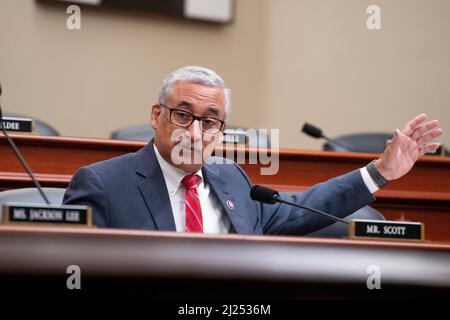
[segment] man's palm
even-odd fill
[[[425,124],[426,114],[421,114],[407,123],[401,131],[396,129],[392,142],[377,161],[376,164],[378,170],[387,180],[394,180],[400,178],[411,170],[418,158],[430,152],[434,152],[439,147],[440,143],[433,143],[432,140],[438,137],[442,134],[442,129],[439,128],[439,124],[437,120],[430,121]]]

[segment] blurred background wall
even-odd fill
[[[392,1],[370,0],[236,0],[235,19],[232,24],[224,25],[188,20],[156,13],[104,8],[81,7],[81,30],[67,30],[67,4],[52,5],[32,0],[0,0],[0,79],[3,88],[2,103],[4,111],[25,114],[45,120],[65,135],[72,136],[108,138],[111,132],[121,127],[148,122],[150,107],[155,100],[163,77],[178,67],[195,64],[212,68],[223,76],[233,93],[233,110],[230,123],[247,127],[280,128],[281,146],[308,149],[319,149],[322,143],[299,133],[303,122],[308,121],[319,125],[331,136],[360,131],[392,131],[417,113],[426,112],[430,117],[440,119],[445,132],[442,141],[449,147],[450,141],[450,0],[400,0]],[[381,30],[371,31],[366,28],[367,8],[371,3],[381,7]]]

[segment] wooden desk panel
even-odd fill
[[[19,148],[35,174],[48,174],[67,175],[71,176],[77,169],[84,165],[118,156],[130,152],[134,152],[146,144],[140,142],[107,140],[97,139],[86,139],[66,137],[49,137],[30,135],[20,135],[16,134],[11,136]],[[1,133],[0,133],[0,151],[2,156],[0,158],[0,171],[5,172],[24,172],[23,168]]]
[[[422,221],[426,223],[426,239],[450,242],[450,172],[450,158],[434,157],[424,157],[417,162],[413,170],[401,179],[395,181],[376,193],[377,201],[374,206],[382,212],[387,219],[398,220]],[[66,187],[75,171],[81,166],[138,150],[146,144],[141,142],[59,137],[48,137],[25,135],[14,135],[14,140],[21,150],[42,185],[52,187]],[[280,166],[278,174],[274,176],[260,176],[261,166],[257,164],[242,164],[242,166],[255,184],[263,184],[281,191],[303,191],[315,184],[366,165],[377,156],[373,154],[349,153],[280,149],[278,154]],[[31,182],[2,135],[0,137],[0,190],[32,186]],[[256,150],[244,150],[247,157]]]
[[[2,286],[0,296],[27,298],[79,298],[202,299],[303,299],[332,298],[373,299],[374,295],[378,298],[414,298],[447,297],[450,292],[450,244],[436,243],[364,241],[294,237],[187,234],[148,231],[0,226],[0,282]],[[74,292],[66,289],[67,269],[71,265],[77,265],[81,271],[81,290]],[[366,282],[369,276],[367,270],[370,265],[380,269],[382,290],[376,292],[367,289]]]

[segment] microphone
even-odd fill
[[[398,239],[410,241],[424,240],[424,224],[416,222],[406,222],[379,220],[365,219],[354,219],[347,221],[325,212],[315,209],[284,200],[281,197],[277,191],[263,186],[254,185],[251,189],[250,193],[251,199],[265,203],[272,204],[277,203],[282,203],[307,210],[321,215],[334,221],[343,223],[349,226],[348,233],[349,239],[378,239],[393,240]]]
[[[349,151],[353,151],[356,152],[359,150],[356,150],[334,139],[332,139],[323,134],[323,131],[319,128],[313,125],[306,122],[305,122],[302,129],[302,132],[312,137],[317,139],[321,138],[325,139],[328,143],[336,145],[341,147]]]
[[[279,193],[275,190],[262,186],[258,185],[254,185],[251,189],[250,194],[251,199],[254,200],[265,203],[271,204],[275,204],[277,202],[276,200],[278,196],[279,198]]]
[[[29,176],[32,180],[33,183],[38,190],[41,196],[44,200],[46,204],[50,205],[50,202],[44,192],[40,184],[35,177],[30,168],[28,164],[12,139],[8,134],[6,130],[3,125],[3,117],[2,113],[1,104],[0,105],[0,129],[3,133],[7,141],[13,150],[15,154],[21,163],[23,167]],[[1,83],[0,86],[0,95],[1,97],[2,90]]]
[[[251,189],[250,194],[251,199],[264,203],[270,204],[281,203],[287,204],[296,207],[304,209],[319,214],[328,218],[334,221],[339,222],[346,224],[349,224],[349,222],[325,212],[312,208],[304,206],[291,202],[282,199],[277,191],[263,186],[258,185],[254,185]]]

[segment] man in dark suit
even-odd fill
[[[64,198],[65,204],[84,204],[92,207],[94,212],[94,224],[101,227],[158,230],[185,232],[257,234],[306,234],[328,225],[331,221],[307,211],[282,204],[270,205],[251,200],[249,194],[252,183],[242,169],[234,162],[210,156],[218,143],[225,126],[226,115],[230,112],[230,97],[222,79],[214,71],[199,67],[184,67],[173,72],[164,81],[157,103],[152,107],[151,124],[155,132],[154,139],[139,151],[81,168],[73,177]],[[438,148],[439,144],[429,142],[442,134],[437,121],[425,122],[426,117],[423,113],[407,123],[402,130],[396,130],[392,142],[381,157],[368,166],[319,184],[302,193],[283,194],[292,201],[324,211],[343,218],[375,200],[372,194],[390,180],[396,179],[407,173],[419,157]]]

